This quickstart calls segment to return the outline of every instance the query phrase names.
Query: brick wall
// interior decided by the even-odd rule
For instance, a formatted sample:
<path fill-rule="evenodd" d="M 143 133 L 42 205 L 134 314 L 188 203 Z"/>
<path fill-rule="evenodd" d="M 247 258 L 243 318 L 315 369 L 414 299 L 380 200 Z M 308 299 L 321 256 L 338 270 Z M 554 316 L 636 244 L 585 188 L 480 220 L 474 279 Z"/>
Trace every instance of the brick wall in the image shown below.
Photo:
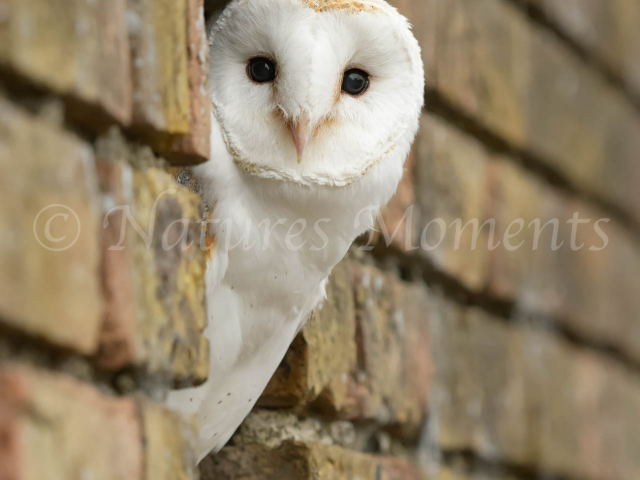
<path fill-rule="evenodd" d="M 210 103 L 207 98 L 207 51 L 202 0 L 100 0 L 96 1 L 0 0 L 0 325 L 0 479 L 7 480 L 67 479 L 120 480 L 197 478 L 192 442 L 196 439 L 193 419 L 179 417 L 161 404 L 169 387 L 202 383 L 208 376 L 208 343 L 202 334 L 205 324 L 204 290 L 205 253 L 198 245 L 203 206 L 198 195 L 177 185 L 167 166 L 196 164 L 207 159 Z M 184 248 L 164 249 L 162 243 L 179 243 L 184 232 L 172 223 L 184 219 L 190 220 Z"/>
<path fill-rule="evenodd" d="M 169 168 L 205 162 L 208 155 L 207 51 L 202 0 L 0 0 L 0 449 L 0 480 L 80 479 L 327 480 L 632 479 L 640 476 L 640 372 L 640 193 L 640 8 L 635 0 L 556 2 L 549 0 L 396 0 L 392 2 L 411 19 L 422 46 L 427 78 L 426 105 L 419 135 L 398 193 L 381 217 L 378 232 L 360 240 L 331 276 L 327 300 L 293 344 L 257 406 L 224 450 L 195 467 L 193 421 L 161 406 L 168 388 L 202 383 L 208 376 L 208 345 L 201 333 L 205 325 L 204 290 L 205 254 L 198 246 L 203 208 L 198 196 L 176 183 Z M 207 16 L 213 15 L 225 1 L 204 1 Z"/>

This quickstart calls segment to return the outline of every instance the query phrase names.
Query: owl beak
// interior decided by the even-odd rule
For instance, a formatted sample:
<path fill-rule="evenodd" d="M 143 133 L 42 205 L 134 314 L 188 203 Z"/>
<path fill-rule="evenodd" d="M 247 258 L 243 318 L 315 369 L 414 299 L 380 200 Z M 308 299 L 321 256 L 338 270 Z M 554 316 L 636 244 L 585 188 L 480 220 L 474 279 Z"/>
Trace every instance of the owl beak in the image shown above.
<path fill-rule="evenodd" d="M 297 160 L 300 164 L 302 160 L 302 155 L 307 145 L 311 135 L 310 123 L 308 117 L 301 117 L 298 121 L 289 126 L 292 134 L 294 143 L 297 153 Z"/>

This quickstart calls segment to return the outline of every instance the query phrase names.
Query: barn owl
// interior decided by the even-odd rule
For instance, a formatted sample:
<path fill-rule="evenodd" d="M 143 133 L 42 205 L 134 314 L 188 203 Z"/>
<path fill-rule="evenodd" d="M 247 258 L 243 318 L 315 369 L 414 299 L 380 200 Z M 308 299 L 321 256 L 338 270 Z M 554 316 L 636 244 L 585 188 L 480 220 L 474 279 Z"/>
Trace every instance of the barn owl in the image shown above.
<path fill-rule="evenodd" d="M 216 244 L 208 262 L 207 279 L 208 326 L 205 332 L 211 344 L 210 378 L 203 386 L 169 393 L 168 406 L 197 416 L 199 427 L 199 458 L 222 448 L 251 410 L 311 312 L 324 298 L 326 281 L 333 267 L 341 260 L 356 237 L 373 227 L 375 214 L 392 197 L 403 174 L 403 165 L 416 133 L 424 96 L 424 76 L 420 49 L 406 19 L 383 0 L 233 0 L 209 30 L 211 52 L 210 93 L 213 106 L 210 161 L 192 170 L 211 215 L 209 244 Z"/>

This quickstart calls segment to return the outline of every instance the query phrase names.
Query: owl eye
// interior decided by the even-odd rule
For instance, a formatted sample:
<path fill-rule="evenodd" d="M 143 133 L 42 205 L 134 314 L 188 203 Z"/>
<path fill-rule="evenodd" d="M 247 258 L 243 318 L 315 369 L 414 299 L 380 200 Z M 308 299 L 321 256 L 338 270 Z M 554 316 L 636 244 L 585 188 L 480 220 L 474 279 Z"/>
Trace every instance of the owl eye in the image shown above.
<path fill-rule="evenodd" d="M 276 69 L 275 64 L 267 58 L 260 57 L 258 58 L 252 58 L 247 66 L 247 74 L 251 80 L 257 83 L 265 83 L 273 81 L 275 79 Z"/>
<path fill-rule="evenodd" d="M 359 96 L 366 92 L 370 84 L 369 75 L 364 71 L 357 69 L 351 69 L 346 71 L 343 78 L 342 89 L 345 92 L 353 96 Z"/>

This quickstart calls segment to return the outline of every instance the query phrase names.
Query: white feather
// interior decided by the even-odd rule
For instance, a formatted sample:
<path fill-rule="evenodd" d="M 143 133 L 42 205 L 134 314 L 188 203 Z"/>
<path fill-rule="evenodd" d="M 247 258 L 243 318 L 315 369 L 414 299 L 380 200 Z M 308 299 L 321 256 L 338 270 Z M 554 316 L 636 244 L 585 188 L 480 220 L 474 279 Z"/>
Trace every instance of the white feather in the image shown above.
<path fill-rule="evenodd" d="M 331 269 L 341 260 L 355 238 L 373 226 L 374 213 L 391 198 L 402 175 L 403 165 L 416 132 L 423 99 L 424 81 L 419 48 L 405 19 L 383 1 L 355 2 L 377 7 L 361 13 L 349 8 L 330 8 L 318 12 L 303 0 L 234 0 L 211 29 L 211 92 L 215 115 L 212 119 L 212 161 L 192 170 L 201 184 L 205 201 L 212 206 L 217 247 L 207 273 L 209 322 L 206 333 L 211 343 L 210 378 L 204 386 L 170 393 L 168 405 L 188 413 L 197 413 L 200 429 L 199 458 L 223 447 L 258 399 L 311 310 L 324 298 L 326 281 Z M 294 122 L 305 114 L 316 128 L 300 165 L 297 155 L 285 121 Z M 278 75 L 272 84 L 255 84 L 246 77 L 246 63 L 255 56 L 267 56 L 276 62 Z M 371 88 L 357 99 L 339 91 L 345 69 L 357 67 L 371 74 Z"/>

